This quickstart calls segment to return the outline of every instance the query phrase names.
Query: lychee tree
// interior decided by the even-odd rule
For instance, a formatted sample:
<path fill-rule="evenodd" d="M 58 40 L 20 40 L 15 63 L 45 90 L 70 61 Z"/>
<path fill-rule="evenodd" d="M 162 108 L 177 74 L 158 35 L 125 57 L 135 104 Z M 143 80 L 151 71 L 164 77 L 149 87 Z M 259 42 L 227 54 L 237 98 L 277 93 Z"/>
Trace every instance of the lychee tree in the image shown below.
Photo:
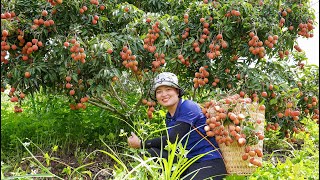
<path fill-rule="evenodd" d="M 251 1 L 173 1 L 123 1 L 85 0 L 81 1 L 67 0 L 49 0 L 45 1 L 21 0 L 10 1 L 4 0 L 1 4 L 1 90 L 10 85 L 9 95 L 12 102 L 16 104 L 14 112 L 22 112 L 21 105 L 25 97 L 37 95 L 38 91 L 63 94 L 69 99 L 71 110 L 86 109 L 86 102 L 101 107 L 130 123 L 139 118 L 152 118 L 156 103 L 149 100 L 149 91 L 152 80 L 158 72 L 169 71 L 178 74 L 181 85 L 186 91 L 186 98 L 193 99 L 200 103 L 227 94 L 239 94 L 264 104 L 266 108 L 267 129 L 280 129 L 283 137 L 288 136 L 305 128 L 300 121 L 304 116 L 309 116 L 318 121 L 318 66 L 309 65 L 304 53 L 296 41 L 298 37 L 312 38 L 315 25 L 315 15 L 308 0 L 273 1 L 269 0 Z"/>

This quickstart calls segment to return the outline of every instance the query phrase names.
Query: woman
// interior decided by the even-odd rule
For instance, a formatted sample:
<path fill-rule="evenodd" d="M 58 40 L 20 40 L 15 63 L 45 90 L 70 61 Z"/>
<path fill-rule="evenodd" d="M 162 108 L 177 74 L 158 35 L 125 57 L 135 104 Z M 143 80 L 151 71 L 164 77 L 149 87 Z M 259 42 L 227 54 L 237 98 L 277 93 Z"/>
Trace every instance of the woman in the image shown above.
<path fill-rule="evenodd" d="M 223 160 L 219 151 L 214 149 L 218 146 L 214 137 L 206 137 L 204 140 L 205 132 L 203 126 L 206 122 L 206 118 L 198 104 L 190 100 L 184 100 L 181 98 L 184 93 L 183 89 L 178 84 L 178 80 L 175 74 L 167 72 L 163 72 L 156 77 L 150 94 L 152 99 L 156 101 L 162 106 L 168 110 L 166 117 L 166 125 L 168 128 L 168 137 L 164 136 L 142 142 L 133 132 L 128 139 L 129 146 L 133 148 L 141 148 L 144 146 L 152 156 L 158 156 L 162 153 L 162 157 L 167 157 L 168 153 L 163 149 L 168 140 L 173 144 L 176 140 L 177 137 L 179 142 L 186 134 L 187 138 L 183 138 L 182 143 L 184 146 L 187 142 L 186 149 L 189 150 L 186 158 L 191 158 L 204 153 L 211 151 L 210 153 L 201 158 L 190 166 L 183 175 L 188 175 L 187 179 L 192 177 L 196 180 L 201 180 L 210 177 L 216 177 L 213 179 L 222 179 L 227 174 Z M 194 178 L 192 173 L 193 171 L 200 169 Z"/>

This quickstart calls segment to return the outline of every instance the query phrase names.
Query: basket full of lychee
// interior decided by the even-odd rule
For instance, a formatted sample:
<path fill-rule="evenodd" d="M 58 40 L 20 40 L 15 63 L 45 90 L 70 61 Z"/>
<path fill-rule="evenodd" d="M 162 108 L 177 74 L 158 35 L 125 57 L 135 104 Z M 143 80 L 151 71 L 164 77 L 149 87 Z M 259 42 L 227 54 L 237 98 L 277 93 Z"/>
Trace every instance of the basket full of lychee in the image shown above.
<path fill-rule="evenodd" d="M 204 104 L 203 112 L 206 114 L 207 119 L 206 124 L 204 127 L 207 136 L 211 137 L 215 137 L 223 156 L 228 173 L 232 174 L 247 175 L 255 171 L 256 167 L 261 167 L 262 165 L 264 131 L 265 111 L 265 105 L 254 102 L 249 98 L 242 98 L 238 94 L 230 96 L 217 100 L 212 100 Z"/>

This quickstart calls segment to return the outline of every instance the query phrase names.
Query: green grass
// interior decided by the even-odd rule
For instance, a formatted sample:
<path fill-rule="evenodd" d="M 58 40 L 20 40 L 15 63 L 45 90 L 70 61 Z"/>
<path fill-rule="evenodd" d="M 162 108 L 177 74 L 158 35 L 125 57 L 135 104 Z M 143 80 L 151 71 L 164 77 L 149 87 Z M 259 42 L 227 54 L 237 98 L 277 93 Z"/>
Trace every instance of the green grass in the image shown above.
<path fill-rule="evenodd" d="M 81 110 L 75 111 L 70 110 L 68 101 L 62 96 L 52 96 L 48 95 L 37 96 L 37 98 L 32 100 L 28 99 L 22 104 L 23 113 L 14 113 L 13 110 L 14 103 L 6 101 L 6 97 L 2 93 L 1 112 L 1 160 L 8 158 L 9 160 L 11 156 L 22 158 L 21 152 L 25 152 L 24 148 L 18 140 L 18 138 L 25 142 L 27 138 L 45 150 L 54 146 L 58 145 L 60 149 L 67 151 L 74 148 L 79 147 L 101 146 L 100 137 L 109 142 L 116 143 L 124 140 L 124 137 L 119 137 L 118 135 L 121 129 L 125 129 L 125 123 L 115 119 L 102 109 L 88 105 L 86 111 Z"/>

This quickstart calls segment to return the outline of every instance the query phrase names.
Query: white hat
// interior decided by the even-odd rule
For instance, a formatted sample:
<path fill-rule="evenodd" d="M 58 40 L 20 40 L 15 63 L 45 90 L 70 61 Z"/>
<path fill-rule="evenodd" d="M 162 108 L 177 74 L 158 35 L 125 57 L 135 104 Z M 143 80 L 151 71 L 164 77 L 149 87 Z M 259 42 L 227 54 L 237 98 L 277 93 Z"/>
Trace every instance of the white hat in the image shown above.
<path fill-rule="evenodd" d="M 181 97 L 184 93 L 183 89 L 178 85 L 178 79 L 176 75 L 172 73 L 168 72 L 163 72 L 156 76 L 153 83 L 153 87 L 151 88 L 150 93 L 151 99 L 156 100 L 156 96 L 155 93 L 156 89 L 160 86 L 168 86 L 176 88 L 179 90 L 179 97 Z"/>

